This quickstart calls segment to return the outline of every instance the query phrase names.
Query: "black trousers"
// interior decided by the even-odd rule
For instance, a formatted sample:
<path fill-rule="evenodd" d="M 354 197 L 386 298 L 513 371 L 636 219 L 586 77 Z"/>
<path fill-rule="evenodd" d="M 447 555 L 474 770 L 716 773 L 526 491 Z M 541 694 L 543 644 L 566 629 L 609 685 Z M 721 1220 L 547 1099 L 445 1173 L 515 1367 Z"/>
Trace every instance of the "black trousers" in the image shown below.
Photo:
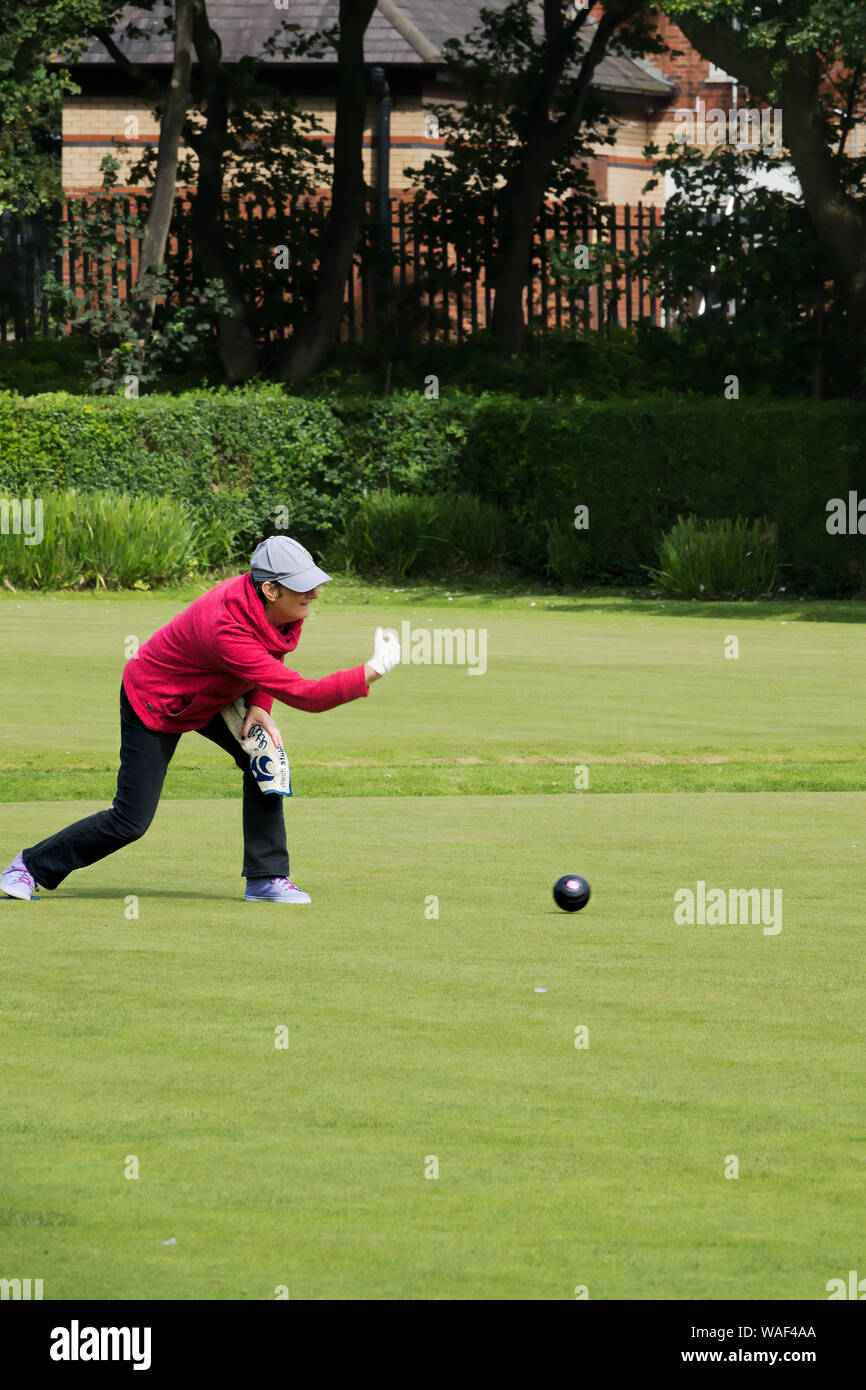
<path fill-rule="evenodd" d="M 151 731 L 136 713 L 121 683 L 120 694 L 121 750 L 116 794 L 111 808 L 78 821 L 23 852 L 24 865 L 39 885 L 55 889 L 72 871 L 90 865 L 143 836 L 154 817 L 169 764 L 181 735 Z M 219 715 L 198 732 L 224 749 L 243 771 L 243 823 L 244 855 L 242 875 L 249 878 L 289 877 L 289 864 L 283 815 L 283 796 L 262 793 L 250 769 L 249 758 Z"/>

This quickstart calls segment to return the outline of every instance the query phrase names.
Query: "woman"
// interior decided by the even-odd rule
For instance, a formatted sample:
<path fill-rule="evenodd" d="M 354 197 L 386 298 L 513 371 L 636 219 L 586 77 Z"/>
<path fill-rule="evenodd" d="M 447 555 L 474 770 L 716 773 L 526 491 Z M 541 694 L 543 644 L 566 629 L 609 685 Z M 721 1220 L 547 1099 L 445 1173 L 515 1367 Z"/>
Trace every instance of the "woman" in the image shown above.
<path fill-rule="evenodd" d="M 321 712 L 369 694 L 369 686 L 400 662 L 397 634 L 376 630 L 373 656 L 367 663 L 314 681 L 284 667 L 285 655 L 296 647 L 318 585 L 330 581 L 301 544 L 287 537 L 271 537 L 255 548 L 249 573 L 223 581 L 158 630 L 125 665 L 121 687 L 121 761 L 113 807 L 77 822 L 18 854 L 0 877 L 0 888 L 9 897 L 29 901 L 41 886 L 54 890 L 71 872 L 98 861 L 142 836 L 153 819 L 169 763 L 182 733 L 196 730 L 226 750 L 243 770 L 243 813 L 245 900 L 309 904 L 312 899 L 290 880 L 282 796 L 263 793 L 252 773 L 248 757 L 220 714 L 242 695 L 247 707 L 242 736 L 257 722 L 278 746 L 283 742 L 270 714 L 274 698 L 297 709 Z"/>

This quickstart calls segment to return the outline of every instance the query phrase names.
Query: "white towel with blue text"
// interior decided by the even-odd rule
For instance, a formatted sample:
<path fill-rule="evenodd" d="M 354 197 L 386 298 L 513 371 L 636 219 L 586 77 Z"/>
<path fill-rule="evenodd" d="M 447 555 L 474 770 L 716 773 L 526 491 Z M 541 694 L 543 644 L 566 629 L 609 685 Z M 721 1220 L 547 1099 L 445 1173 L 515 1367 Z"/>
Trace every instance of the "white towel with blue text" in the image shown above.
<path fill-rule="evenodd" d="M 289 764 L 283 744 L 277 745 L 258 722 L 251 725 L 247 738 L 241 736 L 247 712 L 242 696 L 221 712 L 230 731 L 249 755 L 251 770 L 262 793 L 292 796 Z"/>

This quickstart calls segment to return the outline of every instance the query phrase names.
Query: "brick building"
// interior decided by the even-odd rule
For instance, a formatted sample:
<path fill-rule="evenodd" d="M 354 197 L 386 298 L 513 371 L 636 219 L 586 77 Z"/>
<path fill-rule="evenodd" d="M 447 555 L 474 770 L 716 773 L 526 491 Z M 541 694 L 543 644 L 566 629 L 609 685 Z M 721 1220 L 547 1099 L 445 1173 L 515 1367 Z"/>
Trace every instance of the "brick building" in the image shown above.
<path fill-rule="evenodd" d="M 683 54 L 658 56 L 651 60 L 609 56 L 597 67 L 595 83 L 615 96 L 621 114 L 615 147 L 601 147 L 589 166 L 601 200 L 615 205 L 664 202 L 665 188 L 641 194 L 652 167 L 642 151 L 651 140 L 663 149 L 683 109 L 730 108 L 733 82 L 694 52 L 672 21 L 659 14 L 657 24 L 664 39 Z M 464 36 L 477 25 L 483 0 L 379 0 L 366 36 L 365 54 L 368 64 L 382 66 L 391 94 L 389 185 L 394 197 L 412 189 L 406 168 L 419 165 L 443 143 L 428 118 L 430 105 L 459 98 L 441 54 L 445 39 Z M 140 147 L 158 140 L 159 129 L 148 101 L 130 92 L 122 71 L 99 41 L 92 44 L 73 69 L 82 93 L 65 99 L 63 117 L 63 186 L 70 195 L 100 186 L 99 162 L 109 150 L 121 155 L 120 186 L 131 189 L 127 172 Z M 220 36 L 224 63 L 264 53 L 264 42 L 286 19 L 311 32 L 337 20 L 337 0 L 288 0 L 285 6 L 246 0 L 208 0 L 210 24 Z M 324 127 L 323 140 L 332 144 L 334 127 L 334 59 L 314 61 L 272 61 L 264 64 L 274 84 L 294 94 L 300 106 L 318 117 Z M 172 60 L 171 40 L 158 34 L 162 16 L 128 6 L 114 34 L 119 49 L 131 60 L 166 80 Z M 370 97 L 364 141 L 365 176 L 372 184 L 376 157 L 377 100 Z M 125 39 L 123 29 L 132 18 L 143 33 L 142 38 Z M 502 7 L 506 0 L 485 0 L 489 6 Z M 125 142 L 131 154 L 117 150 Z"/>

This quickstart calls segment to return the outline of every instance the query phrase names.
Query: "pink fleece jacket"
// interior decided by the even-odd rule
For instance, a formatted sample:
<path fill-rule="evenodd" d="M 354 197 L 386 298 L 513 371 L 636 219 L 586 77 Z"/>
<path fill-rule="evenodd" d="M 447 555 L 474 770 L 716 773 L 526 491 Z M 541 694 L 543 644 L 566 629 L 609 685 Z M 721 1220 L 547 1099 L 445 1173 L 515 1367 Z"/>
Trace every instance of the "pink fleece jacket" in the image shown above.
<path fill-rule="evenodd" d="M 304 678 L 283 665 L 284 656 L 297 646 L 303 624 L 303 618 L 279 628 L 270 623 L 249 574 L 227 579 L 203 595 L 149 638 L 123 669 L 123 683 L 130 702 L 146 726 L 157 732 L 182 732 L 198 730 L 241 695 L 247 695 L 247 702 L 270 712 L 274 698 L 290 706 L 315 713 L 370 694 L 363 665 L 315 680 Z"/>

